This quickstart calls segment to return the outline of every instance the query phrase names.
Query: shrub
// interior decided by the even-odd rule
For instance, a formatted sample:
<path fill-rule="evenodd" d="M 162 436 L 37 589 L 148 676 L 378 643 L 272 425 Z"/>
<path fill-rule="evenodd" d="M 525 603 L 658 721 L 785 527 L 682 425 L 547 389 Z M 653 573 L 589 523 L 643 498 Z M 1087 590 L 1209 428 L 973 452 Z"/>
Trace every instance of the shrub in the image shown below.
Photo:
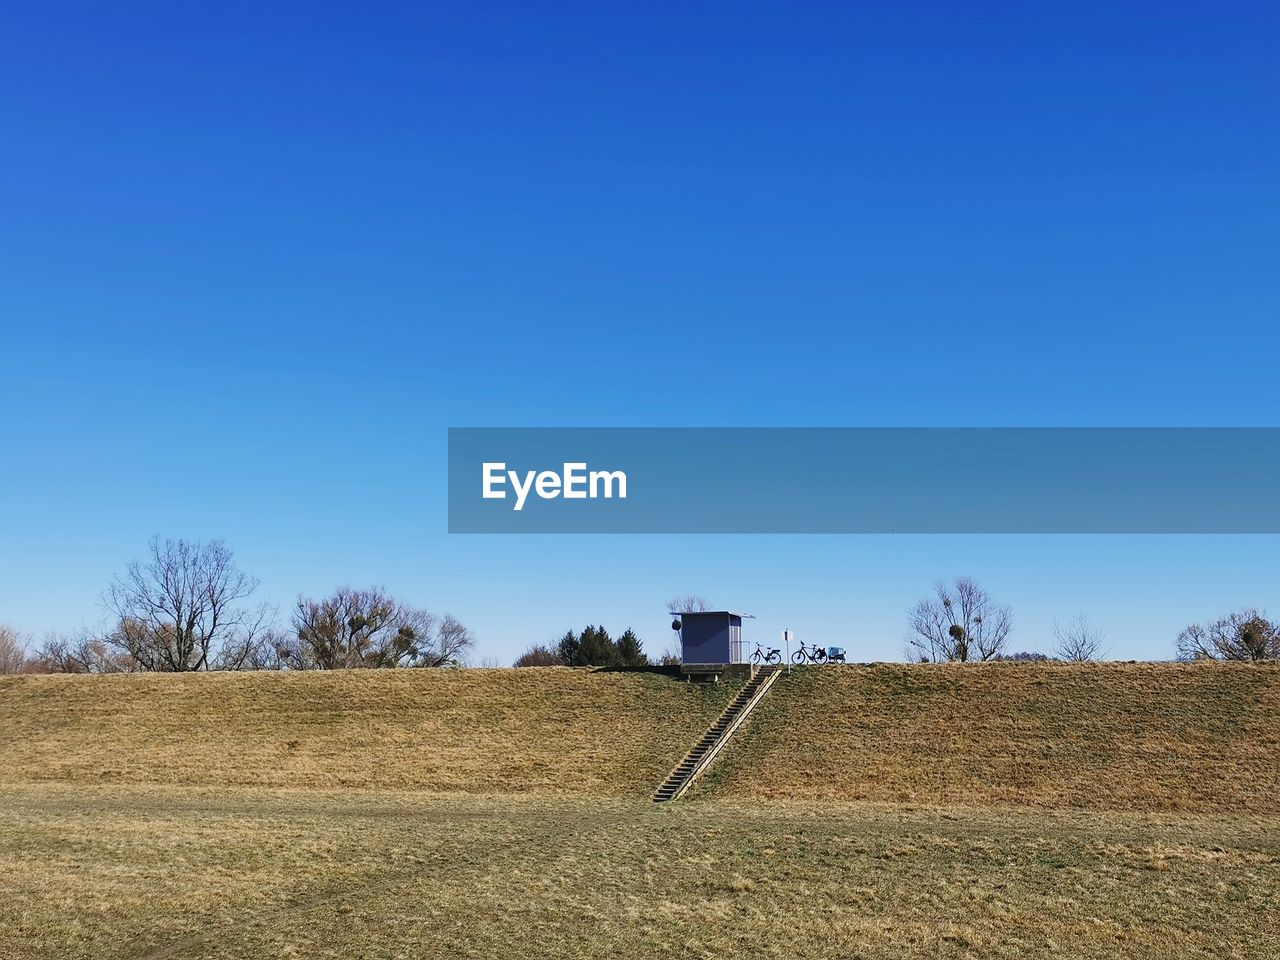
<path fill-rule="evenodd" d="M 547 646 L 542 644 L 536 644 L 531 646 L 515 660 L 513 665 L 518 668 L 529 667 L 563 666 L 564 662 L 559 655 Z"/>

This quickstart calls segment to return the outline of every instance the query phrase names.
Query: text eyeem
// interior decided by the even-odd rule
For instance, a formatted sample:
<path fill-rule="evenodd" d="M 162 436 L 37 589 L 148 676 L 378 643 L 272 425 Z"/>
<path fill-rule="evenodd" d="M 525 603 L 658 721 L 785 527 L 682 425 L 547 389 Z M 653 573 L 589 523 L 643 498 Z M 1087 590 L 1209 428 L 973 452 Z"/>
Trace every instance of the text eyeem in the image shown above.
<path fill-rule="evenodd" d="M 514 493 L 514 511 L 521 511 L 531 490 L 541 499 L 583 499 L 612 498 L 625 499 L 627 495 L 627 480 L 625 472 L 618 470 L 588 470 L 586 462 L 564 462 L 562 471 L 546 470 L 528 470 L 522 474 L 516 470 L 508 470 L 505 462 L 483 462 L 482 467 L 482 498 L 487 499 L 506 499 L 508 494 L 505 486 L 509 483 Z"/>

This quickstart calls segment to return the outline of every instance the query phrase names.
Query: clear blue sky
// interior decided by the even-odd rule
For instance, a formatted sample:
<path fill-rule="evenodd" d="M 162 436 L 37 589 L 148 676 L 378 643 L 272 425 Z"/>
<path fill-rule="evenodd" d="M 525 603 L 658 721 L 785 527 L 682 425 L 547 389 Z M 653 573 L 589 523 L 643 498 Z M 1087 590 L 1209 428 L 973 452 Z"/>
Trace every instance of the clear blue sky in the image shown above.
<path fill-rule="evenodd" d="M 1276 537 L 449 537 L 445 531 L 445 429 L 451 425 L 1280 425 L 1278 231 L 1280 223 L 1280 23 L 1273 5 L 1075 4 L 632 5 L 213 5 L 59 3 L 10 8 L 0 31 L 0 417 L 6 457 L 0 476 L 0 619 L 33 634 L 98 622 L 100 591 L 152 535 L 225 538 L 283 611 L 298 593 L 377 583 L 473 626 L 483 655 L 503 658 L 590 620 L 637 628 L 651 651 L 668 642 L 665 600 L 686 590 L 759 615 L 752 637 L 769 640 L 785 625 L 810 641 L 843 642 L 858 660 L 900 656 L 907 609 L 939 577 L 972 573 L 1015 609 L 1015 648 L 1044 649 L 1053 620 L 1084 612 L 1106 631 L 1115 657 L 1167 657 L 1180 626 L 1247 604 L 1280 608 Z M 732 386 L 703 392 L 683 375 L 693 359 L 720 363 Z"/>

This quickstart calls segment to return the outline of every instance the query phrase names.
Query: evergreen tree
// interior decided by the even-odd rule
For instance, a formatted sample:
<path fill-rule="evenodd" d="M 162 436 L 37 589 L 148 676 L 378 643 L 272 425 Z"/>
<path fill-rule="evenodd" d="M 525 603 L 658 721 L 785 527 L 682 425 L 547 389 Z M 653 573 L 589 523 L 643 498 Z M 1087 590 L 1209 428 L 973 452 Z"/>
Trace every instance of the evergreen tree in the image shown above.
<path fill-rule="evenodd" d="M 578 666 L 582 665 L 580 658 L 581 643 L 575 632 L 569 629 L 557 644 L 557 653 L 561 661 L 568 666 Z"/>
<path fill-rule="evenodd" d="M 578 655 L 581 665 L 590 666 L 620 666 L 620 660 L 618 648 L 604 627 L 588 625 L 579 637 L 579 648 Z"/>
<path fill-rule="evenodd" d="M 615 667 L 620 666 L 644 666 L 649 664 L 648 657 L 643 653 L 641 641 L 634 631 L 629 628 L 616 642 L 603 626 L 589 624 L 579 634 L 569 630 L 556 645 L 555 655 L 560 661 L 569 666 Z"/>
<path fill-rule="evenodd" d="M 641 641 L 632 629 L 628 628 L 617 640 L 616 645 L 619 658 L 623 666 L 644 666 L 649 664 L 648 657 L 643 653 Z"/>

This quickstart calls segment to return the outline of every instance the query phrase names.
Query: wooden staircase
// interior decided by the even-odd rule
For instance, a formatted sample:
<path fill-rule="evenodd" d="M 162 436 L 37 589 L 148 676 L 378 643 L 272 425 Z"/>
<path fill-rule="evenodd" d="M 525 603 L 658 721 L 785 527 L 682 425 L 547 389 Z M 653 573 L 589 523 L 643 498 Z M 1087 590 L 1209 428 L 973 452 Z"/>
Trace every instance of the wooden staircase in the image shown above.
<path fill-rule="evenodd" d="M 682 761 L 671 771 L 652 796 L 655 803 L 677 800 L 706 769 L 753 710 L 782 672 L 780 666 L 766 666 L 759 669 Z"/>

